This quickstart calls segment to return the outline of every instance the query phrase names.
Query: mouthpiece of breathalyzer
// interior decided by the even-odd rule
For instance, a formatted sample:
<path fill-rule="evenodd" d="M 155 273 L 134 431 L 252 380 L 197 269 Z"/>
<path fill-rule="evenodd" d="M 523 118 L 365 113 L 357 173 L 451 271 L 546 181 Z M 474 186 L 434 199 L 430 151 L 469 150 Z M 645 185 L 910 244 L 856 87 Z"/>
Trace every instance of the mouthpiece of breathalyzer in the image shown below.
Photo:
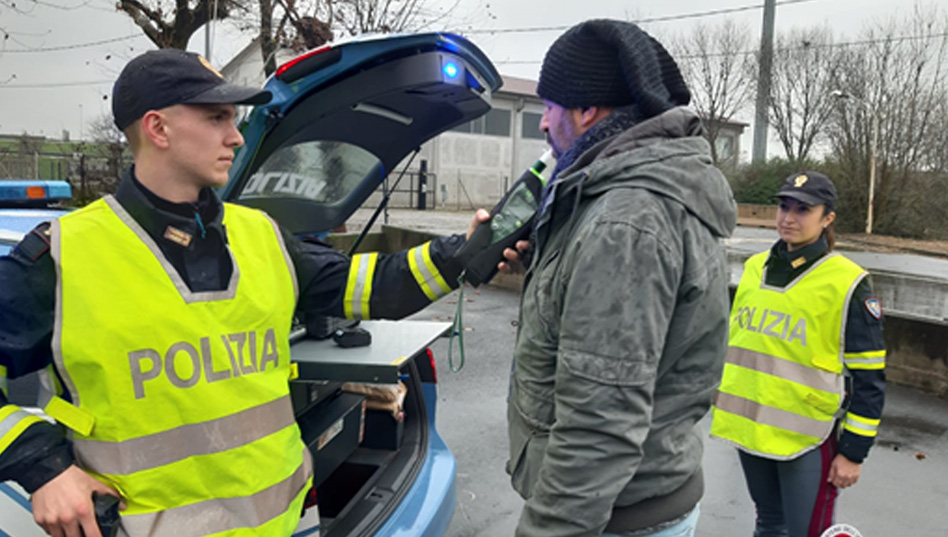
<path fill-rule="evenodd" d="M 489 281 L 497 273 L 497 266 L 503 259 L 503 251 L 507 248 L 514 248 L 515 243 L 528 237 L 539 208 L 542 191 L 556 161 L 551 150 L 547 150 L 533 166 L 523 173 L 501 200 L 491 211 L 491 219 L 478 225 L 465 244 L 456 254 L 464 266 L 464 279 L 476 287 Z"/>

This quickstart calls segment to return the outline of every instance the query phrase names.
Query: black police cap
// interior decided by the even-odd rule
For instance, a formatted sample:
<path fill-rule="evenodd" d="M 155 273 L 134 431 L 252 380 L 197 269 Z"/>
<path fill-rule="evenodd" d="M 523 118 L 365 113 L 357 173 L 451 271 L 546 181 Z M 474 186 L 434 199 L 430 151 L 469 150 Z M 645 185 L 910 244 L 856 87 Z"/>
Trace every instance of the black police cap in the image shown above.
<path fill-rule="evenodd" d="M 175 49 L 163 49 L 147 52 L 133 59 L 125 66 L 113 87 L 112 111 L 115 124 L 121 131 L 151 110 L 157 110 L 179 104 L 264 104 L 270 101 L 272 95 L 269 91 L 229 84 L 209 62 L 198 54 Z"/>
<path fill-rule="evenodd" d="M 834 209 L 837 197 L 835 185 L 827 176 L 818 172 L 808 171 L 792 174 L 786 178 L 781 188 L 775 197 L 780 198 L 792 198 L 811 206 L 824 204 L 830 209 Z"/>

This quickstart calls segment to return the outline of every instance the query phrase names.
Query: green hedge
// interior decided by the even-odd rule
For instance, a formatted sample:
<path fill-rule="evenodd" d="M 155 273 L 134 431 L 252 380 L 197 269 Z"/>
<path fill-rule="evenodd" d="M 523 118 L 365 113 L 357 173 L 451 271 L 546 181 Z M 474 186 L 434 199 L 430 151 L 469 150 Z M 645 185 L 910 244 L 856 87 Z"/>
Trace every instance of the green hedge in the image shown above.
<path fill-rule="evenodd" d="M 742 166 L 727 176 L 729 180 L 737 202 L 741 203 L 771 205 L 775 204 L 774 197 L 779 190 L 785 178 L 793 174 L 803 171 L 812 170 L 827 173 L 824 164 L 812 161 L 806 161 L 802 163 L 796 163 L 778 158 L 774 158 L 764 163 L 750 164 Z"/>

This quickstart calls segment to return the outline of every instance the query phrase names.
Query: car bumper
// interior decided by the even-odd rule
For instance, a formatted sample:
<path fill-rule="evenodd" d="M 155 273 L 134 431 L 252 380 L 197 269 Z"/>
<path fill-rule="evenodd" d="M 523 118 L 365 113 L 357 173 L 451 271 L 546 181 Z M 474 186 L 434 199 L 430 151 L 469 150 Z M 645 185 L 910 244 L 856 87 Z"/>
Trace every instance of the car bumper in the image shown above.
<path fill-rule="evenodd" d="M 412 486 L 388 520 L 374 535 L 374 537 L 442 537 L 447 530 L 456 504 L 456 460 L 436 430 L 432 428 L 429 433 L 429 445 L 425 462 Z"/>

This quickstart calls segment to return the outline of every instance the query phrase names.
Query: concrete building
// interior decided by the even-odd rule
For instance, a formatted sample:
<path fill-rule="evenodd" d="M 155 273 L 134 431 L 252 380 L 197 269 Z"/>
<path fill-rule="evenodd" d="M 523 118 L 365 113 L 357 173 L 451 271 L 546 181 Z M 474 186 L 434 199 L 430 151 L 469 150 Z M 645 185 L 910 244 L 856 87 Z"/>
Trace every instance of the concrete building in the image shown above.
<path fill-rule="evenodd" d="M 537 160 L 547 147 L 544 134 L 539 127 L 543 109 L 542 101 L 536 96 L 536 81 L 504 76 L 503 85 L 493 96 L 493 109 L 481 118 L 448 131 L 425 144 L 418 158 L 429 160 L 429 169 L 435 173 L 434 194 L 438 207 L 460 208 L 489 207 L 496 203 L 514 181 Z"/>
<path fill-rule="evenodd" d="M 536 81 L 504 75 L 502 87 L 493 95 L 493 109 L 484 116 L 446 132 L 424 144 L 419 153 L 409 165 L 410 156 L 390 174 L 388 182 L 393 184 L 404 168 L 408 167 L 405 175 L 393 190 L 390 207 L 418 207 L 418 172 L 423 166 L 426 171 L 427 181 L 425 206 L 429 208 L 468 209 L 493 206 L 508 188 L 547 148 L 544 135 L 539 126 L 544 107 L 542 101 L 536 94 Z M 232 59 L 221 71 L 232 82 L 245 85 L 262 85 L 265 81 L 259 43 L 254 41 Z M 730 121 L 721 129 L 717 143 L 722 166 L 736 165 L 740 153 L 740 137 L 747 124 Z M 295 57 L 291 51 L 281 50 L 277 52 L 277 65 Z M 379 191 L 366 202 L 368 206 L 377 205 L 383 196 Z"/>

